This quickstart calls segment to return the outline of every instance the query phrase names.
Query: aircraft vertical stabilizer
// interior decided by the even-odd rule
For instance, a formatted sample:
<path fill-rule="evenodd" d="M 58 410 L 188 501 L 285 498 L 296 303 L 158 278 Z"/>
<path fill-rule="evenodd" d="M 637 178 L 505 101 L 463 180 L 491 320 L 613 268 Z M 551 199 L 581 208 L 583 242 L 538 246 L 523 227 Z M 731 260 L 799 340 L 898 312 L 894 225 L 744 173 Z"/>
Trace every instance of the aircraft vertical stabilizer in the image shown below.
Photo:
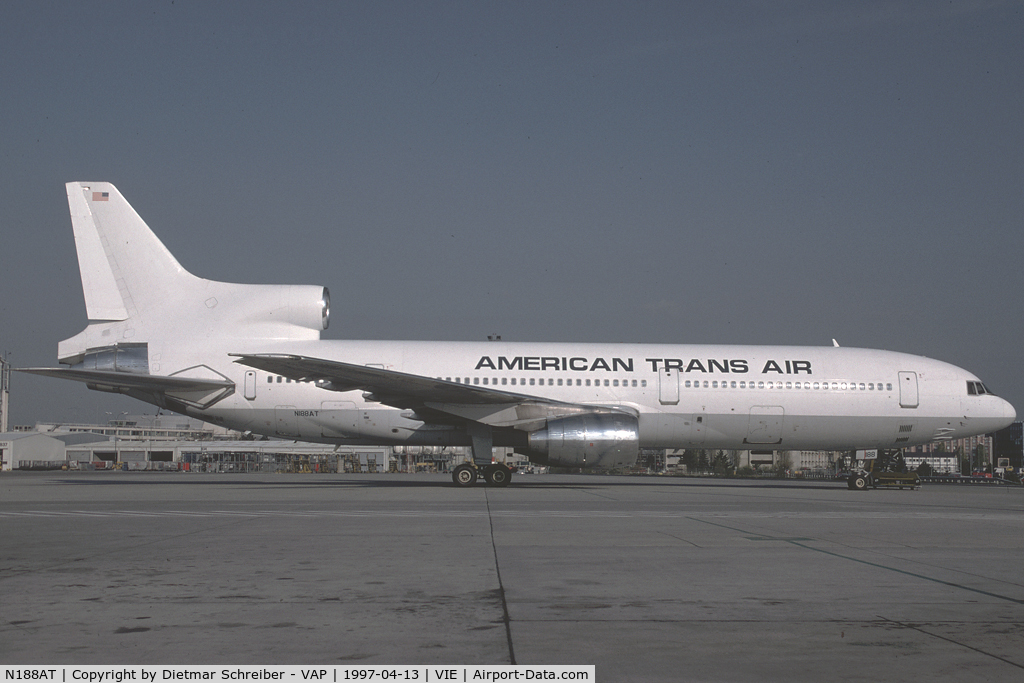
<path fill-rule="evenodd" d="M 89 322 L 87 328 L 74 337 L 60 343 L 57 354 L 61 362 L 76 366 L 100 351 L 113 353 L 122 362 L 128 346 L 182 350 L 194 347 L 199 340 L 224 339 L 261 339 L 314 340 L 328 324 L 329 294 L 325 287 L 313 286 L 236 284 L 199 278 L 186 271 L 114 186 L 106 182 L 71 182 L 66 185 Z M 140 368 L 148 365 L 138 359 L 131 361 Z M 143 351 L 133 352 L 141 359 Z"/>
<path fill-rule="evenodd" d="M 112 184 L 103 182 L 71 182 L 66 185 L 88 316 L 91 321 L 121 321 L 138 315 L 139 311 L 157 302 L 170 288 L 194 285 L 196 279 L 184 269 Z"/>

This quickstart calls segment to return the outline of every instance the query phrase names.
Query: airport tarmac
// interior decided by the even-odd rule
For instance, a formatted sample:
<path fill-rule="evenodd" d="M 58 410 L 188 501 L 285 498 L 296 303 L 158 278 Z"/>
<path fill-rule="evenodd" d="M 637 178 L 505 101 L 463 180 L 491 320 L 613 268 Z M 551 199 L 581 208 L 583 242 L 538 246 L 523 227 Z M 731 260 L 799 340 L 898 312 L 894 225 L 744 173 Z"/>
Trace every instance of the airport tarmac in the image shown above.
<path fill-rule="evenodd" d="M 446 475 L 247 475 L 101 472 L 14 473 L 0 475 L 0 663 L 11 664 L 595 664 L 599 681 L 1017 681 L 1024 672 L 1024 487 L 925 486 L 922 490 L 849 491 L 844 483 L 552 475 L 516 477 L 510 487 L 457 489 Z"/>

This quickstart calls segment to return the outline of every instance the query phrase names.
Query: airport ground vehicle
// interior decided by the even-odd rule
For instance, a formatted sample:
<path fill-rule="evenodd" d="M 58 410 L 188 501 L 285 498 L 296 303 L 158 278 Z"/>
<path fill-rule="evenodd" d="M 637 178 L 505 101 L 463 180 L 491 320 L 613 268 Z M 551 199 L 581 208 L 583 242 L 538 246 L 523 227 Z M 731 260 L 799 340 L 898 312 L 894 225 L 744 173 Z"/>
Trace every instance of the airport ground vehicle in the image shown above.
<path fill-rule="evenodd" d="M 865 458 L 863 468 L 853 471 L 848 480 L 848 487 L 852 490 L 864 490 L 868 488 L 889 487 L 917 489 L 921 484 L 919 475 L 915 472 L 909 472 L 903 454 L 902 450 L 879 449 L 875 458 Z"/>

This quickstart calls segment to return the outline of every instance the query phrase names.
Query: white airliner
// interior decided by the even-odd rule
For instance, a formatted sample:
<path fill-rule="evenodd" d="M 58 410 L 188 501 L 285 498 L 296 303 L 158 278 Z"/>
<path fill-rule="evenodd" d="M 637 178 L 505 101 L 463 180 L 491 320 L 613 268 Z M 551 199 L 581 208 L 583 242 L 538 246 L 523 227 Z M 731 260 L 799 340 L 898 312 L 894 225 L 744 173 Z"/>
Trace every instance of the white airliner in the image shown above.
<path fill-rule="evenodd" d="M 452 477 L 458 485 L 472 485 L 480 474 L 490 485 L 507 486 L 512 474 L 504 464 L 492 464 L 492 446 L 512 447 L 536 463 L 570 467 L 613 468 L 634 465 L 640 448 L 801 449 L 891 449 L 996 431 L 1016 419 L 1013 406 L 990 392 L 971 372 L 930 358 L 880 350 L 822 347 L 559 343 L 358 341 L 320 340 L 329 318 L 329 296 L 326 287 L 230 284 L 195 277 L 183 268 L 111 183 L 71 182 L 67 190 L 89 322 L 83 332 L 59 344 L 58 360 L 67 367 L 29 369 L 25 371 L 85 382 L 92 389 L 125 394 L 157 406 L 231 428 L 282 438 L 339 444 L 471 446 L 474 462 L 457 468 Z"/>

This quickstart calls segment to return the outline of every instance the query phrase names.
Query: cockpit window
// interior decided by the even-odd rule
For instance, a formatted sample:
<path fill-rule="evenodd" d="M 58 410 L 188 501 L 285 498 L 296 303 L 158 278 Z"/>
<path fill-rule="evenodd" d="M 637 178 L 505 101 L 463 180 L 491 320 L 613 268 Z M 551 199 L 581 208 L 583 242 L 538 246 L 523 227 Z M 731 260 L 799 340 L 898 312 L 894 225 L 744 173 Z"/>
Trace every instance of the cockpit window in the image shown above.
<path fill-rule="evenodd" d="M 968 395 L 992 395 L 992 393 L 982 382 L 976 381 L 968 381 L 967 384 Z"/>

